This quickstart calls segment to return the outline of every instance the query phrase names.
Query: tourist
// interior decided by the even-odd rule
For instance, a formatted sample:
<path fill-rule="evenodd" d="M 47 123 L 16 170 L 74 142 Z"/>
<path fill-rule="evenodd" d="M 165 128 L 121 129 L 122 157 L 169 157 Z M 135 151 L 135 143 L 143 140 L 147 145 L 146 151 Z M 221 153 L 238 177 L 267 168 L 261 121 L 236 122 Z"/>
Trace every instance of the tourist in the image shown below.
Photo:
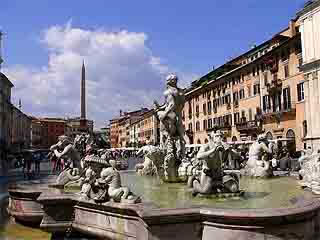
<path fill-rule="evenodd" d="M 35 153 L 37 154 L 34 154 L 35 171 L 36 174 L 39 175 L 40 175 L 40 165 L 41 159 L 39 158 L 41 158 L 39 153 Z"/>

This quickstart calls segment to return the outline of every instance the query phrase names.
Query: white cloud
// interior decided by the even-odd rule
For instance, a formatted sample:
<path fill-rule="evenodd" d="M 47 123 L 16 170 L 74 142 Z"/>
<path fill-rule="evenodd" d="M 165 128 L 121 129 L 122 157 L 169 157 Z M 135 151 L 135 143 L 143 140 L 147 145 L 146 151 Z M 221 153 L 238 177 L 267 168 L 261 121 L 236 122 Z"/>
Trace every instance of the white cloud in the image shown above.
<path fill-rule="evenodd" d="M 25 66 L 9 66 L 4 71 L 13 82 L 15 86 L 13 90 L 13 101 L 17 102 L 21 97 L 24 111 L 37 116 L 80 116 L 80 85 L 82 61 L 85 60 L 87 85 L 87 117 L 94 120 L 96 126 L 101 127 L 111 118 L 118 115 L 120 109 L 127 111 L 146 106 L 150 107 L 153 99 L 161 100 L 164 87 L 164 77 L 173 70 L 162 63 L 161 58 L 153 55 L 151 49 L 145 44 L 148 38 L 146 34 L 126 31 L 112 32 L 101 30 L 88 30 L 73 27 L 69 21 L 65 26 L 52 26 L 42 33 L 41 40 L 49 55 L 49 60 L 47 64 L 39 68 L 32 68 Z M 186 87 L 186 81 L 190 82 L 190 77 L 195 77 L 194 75 L 182 74 L 182 84 Z"/>

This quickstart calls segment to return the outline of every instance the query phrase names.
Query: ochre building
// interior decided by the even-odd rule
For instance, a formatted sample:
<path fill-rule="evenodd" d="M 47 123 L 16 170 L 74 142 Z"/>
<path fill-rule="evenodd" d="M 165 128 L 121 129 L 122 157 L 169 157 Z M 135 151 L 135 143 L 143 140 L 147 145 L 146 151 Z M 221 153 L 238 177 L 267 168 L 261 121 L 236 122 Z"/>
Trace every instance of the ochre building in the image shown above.
<path fill-rule="evenodd" d="M 226 141 L 254 140 L 261 133 L 265 133 L 269 139 L 290 138 L 290 148 L 303 149 L 302 139 L 304 134 L 304 109 L 303 74 L 299 68 L 302 64 L 301 45 L 301 39 L 296 21 L 291 20 L 288 27 L 265 42 L 247 52 L 215 69 L 199 79 L 193 82 L 191 88 L 187 90 L 186 101 L 183 111 L 183 121 L 186 131 L 186 141 L 190 144 L 202 144 L 208 141 L 207 131 L 218 129 L 224 131 Z"/>

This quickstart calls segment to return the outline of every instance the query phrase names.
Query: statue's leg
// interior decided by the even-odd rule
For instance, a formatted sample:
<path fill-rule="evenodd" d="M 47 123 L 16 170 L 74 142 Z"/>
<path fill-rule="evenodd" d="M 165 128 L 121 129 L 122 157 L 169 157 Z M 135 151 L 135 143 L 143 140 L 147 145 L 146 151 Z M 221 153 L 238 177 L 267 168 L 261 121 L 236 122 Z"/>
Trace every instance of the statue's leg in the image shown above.
<path fill-rule="evenodd" d="M 193 188 L 193 183 L 196 178 L 196 177 L 192 175 L 193 176 L 189 176 L 188 179 L 187 185 L 189 188 Z"/>
<path fill-rule="evenodd" d="M 130 191 L 128 187 L 123 187 L 121 188 L 123 192 L 123 196 L 122 194 L 121 199 L 127 199 L 128 196 Z"/>

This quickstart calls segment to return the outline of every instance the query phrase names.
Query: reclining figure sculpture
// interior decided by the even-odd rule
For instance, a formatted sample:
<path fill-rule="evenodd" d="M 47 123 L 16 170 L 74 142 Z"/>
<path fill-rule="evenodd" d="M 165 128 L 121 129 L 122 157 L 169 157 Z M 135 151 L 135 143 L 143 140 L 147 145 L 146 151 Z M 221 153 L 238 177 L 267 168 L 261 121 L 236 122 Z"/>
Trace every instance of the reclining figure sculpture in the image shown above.
<path fill-rule="evenodd" d="M 199 193 L 205 195 L 224 193 L 239 193 L 239 177 L 235 174 L 225 174 L 222 168 L 224 156 L 228 151 L 232 151 L 229 145 L 223 142 L 222 141 L 222 134 L 219 130 L 216 132 L 211 132 L 209 135 L 209 142 L 201 147 L 197 155 L 197 159 L 201 162 L 202 168 L 200 172 L 200 176 L 194 175 L 190 176 L 188 180 L 188 184 L 193 190 L 192 194 L 195 196 Z"/>

